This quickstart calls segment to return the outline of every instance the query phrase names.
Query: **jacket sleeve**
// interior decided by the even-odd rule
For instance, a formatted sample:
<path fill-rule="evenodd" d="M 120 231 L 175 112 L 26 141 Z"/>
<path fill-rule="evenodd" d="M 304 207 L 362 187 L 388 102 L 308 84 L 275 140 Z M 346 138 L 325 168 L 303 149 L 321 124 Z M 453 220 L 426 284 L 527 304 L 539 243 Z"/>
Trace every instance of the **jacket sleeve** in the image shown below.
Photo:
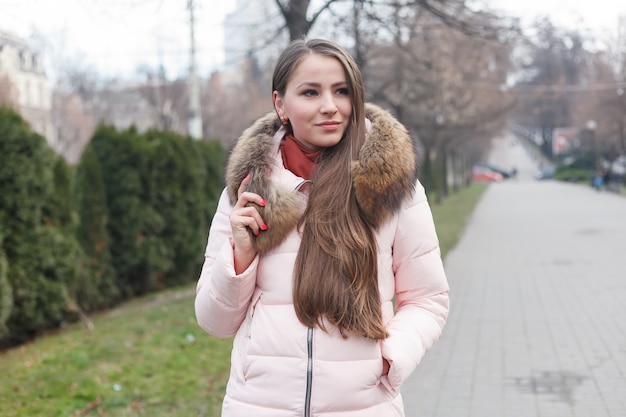
<path fill-rule="evenodd" d="M 246 271 L 239 275 L 235 273 L 234 267 L 232 235 L 229 217 L 232 207 L 228 199 L 226 190 L 221 195 L 215 215 L 212 221 L 205 253 L 205 258 L 196 290 L 195 310 L 198 323 L 205 331 L 214 336 L 221 338 L 231 337 L 236 333 L 245 316 L 246 311 L 256 285 L 256 274 L 258 262 L 258 255 Z"/>
<path fill-rule="evenodd" d="M 412 200 L 405 204 L 399 214 L 393 249 L 393 265 L 395 278 L 396 314 L 387 326 L 389 337 L 382 342 L 383 356 L 391 363 L 387 382 L 392 391 L 398 391 L 403 383 L 414 370 L 428 349 L 440 338 L 449 310 L 448 284 L 441 257 L 438 240 L 432 215 L 423 187 L 418 181 Z"/>

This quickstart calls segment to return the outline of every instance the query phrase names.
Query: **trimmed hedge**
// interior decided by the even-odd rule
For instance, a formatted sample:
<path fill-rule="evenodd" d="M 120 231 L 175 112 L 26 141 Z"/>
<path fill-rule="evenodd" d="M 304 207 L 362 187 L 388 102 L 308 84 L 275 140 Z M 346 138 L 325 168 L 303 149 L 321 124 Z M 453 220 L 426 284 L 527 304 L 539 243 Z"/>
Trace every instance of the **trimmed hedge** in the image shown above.
<path fill-rule="evenodd" d="M 7 274 L 8 264 L 5 253 L 2 249 L 2 233 L 0 230 L 0 340 L 8 333 L 7 321 L 11 313 L 13 304 L 12 288 L 9 283 Z"/>
<path fill-rule="evenodd" d="M 3 305 L 0 310 L 10 312 L 3 324 L 5 331 L 0 337 L 0 342 L 16 343 L 26 340 L 40 330 L 57 326 L 64 320 L 67 303 L 73 300 L 69 285 L 76 281 L 81 273 L 85 258 L 71 228 L 72 213 L 68 167 L 47 145 L 44 138 L 33 132 L 24 120 L 10 108 L 0 108 L 0 208 L 0 229 L 3 233 L 2 244 L 6 265 L 6 280 L 0 279 L 3 304 L 10 298 L 10 306 Z"/>
<path fill-rule="evenodd" d="M 222 168 L 223 154 L 220 145 L 198 141 L 169 132 L 149 131 L 144 134 L 138 134 L 134 127 L 120 132 L 109 126 L 100 126 L 89 143 L 99 162 L 104 183 L 107 212 L 106 232 L 110 239 L 110 249 L 112 264 L 116 277 L 116 285 L 123 297 L 137 296 L 152 291 L 183 284 L 197 279 L 208 228 L 222 184 Z"/>
<path fill-rule="evenodd" d="M 10 109 L 0 108 L 0 207 L 0 345 L 12 344 L 26 340 L 42 330 L 58 326 L 65 320 L 74 320 L 84 312 L 110 307 L 123 300 L 149 292 L 196 281 L 199 273 L 209 225 L 223 185 L 223 151 L 218 142 L 198 141 L 172 133 L 153 130 L 140 135 L 134 127 L 120 132 L 110 126 L 99 126 L 74 170 L 52 152 L 42 137 L 32 131 L 20 116 Z"/>
<path fill-rule="evenodd" d="M 75 290 L 77 300 L 80 306 L 87 310 L 95 310 L 113 305 L 120 300 L 120 292 L 116 286 L 114 270 L 111 263 L 110 242 L 107 230 L 108 211 L 104 184 L 99 161 L 92 147 L 87 147 L 75 172 L 75 204 L 79 219 L 76 231 L 77 238 L 84 250 L 89 260 L 87 267 L 90 271 L 91 280 L 77 283 Z"/>

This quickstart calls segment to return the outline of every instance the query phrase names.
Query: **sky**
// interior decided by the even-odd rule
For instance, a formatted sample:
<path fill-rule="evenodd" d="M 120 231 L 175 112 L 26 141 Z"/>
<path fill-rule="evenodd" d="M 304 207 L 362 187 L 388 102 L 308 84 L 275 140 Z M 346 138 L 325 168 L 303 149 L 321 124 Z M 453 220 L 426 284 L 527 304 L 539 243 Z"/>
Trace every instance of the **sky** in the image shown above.
<path fill-rule="evenodd" d="M 487 0 L 491 5 L 513 16 L 517 16 L 530 23 L 537 16 L 549 16 L 555 25 L 576 28 L 582 25 L 589 27 L 601 36 L 605 36 L 609 32 L 615 34 L 618 26 L 618 19 L 620 15 L 626 17 L 626 1 L 622 0 Z"/>
<path fill-rule="evenodd" d="M 137 74 L 137 69 L 143 67 L 155 72 L 163 64 L 170 79 L 185 74 L 189 67 L 189 14 L 187 6 L 188 0 L 0 0 L 0 30 L 37 42 L 32 34 L 37 32 L 46 43 L 38 42 L 38 49 L 43 49 L 45 61 L 49 70 L 64 64 L 79 64 L 92 68 L 105 77 L 129 78 Z M 547 15 L 558 25 L 577 27 L 582 24 L 591 28 L 601 36 L 607 36 L 608 32 L 616 33 L 618 15 L 626 15 L 626 0 L 482 0 L 488 1 L 491 7 L 521 18 L 526 22 L 539 15 Z M 236 0 L 195 0 L 195 29 L 198 71 L 203 76 L 220 67 L 223 60 L 223 22 L 227 13 L 234 11 Z"/>
<path fill-rule="evenodd" d="M 174 77 L 189 69 L 190 15 L 187 5 L 189 0 L 0 0 L 0 30 L 31 40 L 35 30 L 48 41 L 44 51 L 47 60 L 81 62 L 86 66 L 90 66 L 106 77 L 122 77 L 135 74 L 138 67 L 146 67 L 154 71 L 162 64 L 166 67 L 168 75 Z M 219 67 L 223 58 L 223 21 L 226 14 L 234 10 L 236 0 L 195 0 L 195 32 L 198 69 L 207 72 Z"/>

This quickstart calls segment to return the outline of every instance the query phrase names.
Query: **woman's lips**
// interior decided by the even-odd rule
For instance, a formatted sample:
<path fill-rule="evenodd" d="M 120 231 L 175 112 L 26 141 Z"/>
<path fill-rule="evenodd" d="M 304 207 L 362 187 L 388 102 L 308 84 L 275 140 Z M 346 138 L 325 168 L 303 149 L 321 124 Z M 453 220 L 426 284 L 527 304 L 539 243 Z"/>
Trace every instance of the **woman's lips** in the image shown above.
<path fill-rule="evenodd" d="M 326 130 L 331 131 L 335 130 L 341 126 L 341 123 L 336 121 L 329 121 L 327 122 L 323 122 L 316 125 Z"/>

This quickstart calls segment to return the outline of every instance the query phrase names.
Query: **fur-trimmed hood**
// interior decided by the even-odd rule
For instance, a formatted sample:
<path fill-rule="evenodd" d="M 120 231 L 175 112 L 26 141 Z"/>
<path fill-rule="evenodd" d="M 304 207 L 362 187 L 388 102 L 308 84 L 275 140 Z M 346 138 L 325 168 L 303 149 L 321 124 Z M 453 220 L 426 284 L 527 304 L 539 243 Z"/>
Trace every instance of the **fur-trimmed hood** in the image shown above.
<path fill-rule="evenodd" d="M 352 162 L 353 186 L 361 212 L 371 224 L 378 226 L 398 211 L 403 201 L 411 195 L 417 178 L 417 160 L 415 147 L 405 127 L 398 122 L 390 113 L 372 104 L 366 104 L 365 116 L 371 123 L 366 140 L 360 151 L 358 160 Z M 246 190 L 259 194 L 267 202 L 265 207 L 256 206 L 269 229 L 255 238 L 258 252 L 265 252 L 280 244 L 297 223 L 302 215 L 304 208 L 301 194 L 297 190 L 278 183 L 272 180 L 271 172 L 276 158 L 275 137 L 282 125 L 275 112 L 271 112 L 259 119 L 241 135 L 232 151 L 227 164 L 226 173 L 226 185 L 231 204 L 236 204 L 238 188 L 246 175 L 251 174 L 251 180 Z"/>

